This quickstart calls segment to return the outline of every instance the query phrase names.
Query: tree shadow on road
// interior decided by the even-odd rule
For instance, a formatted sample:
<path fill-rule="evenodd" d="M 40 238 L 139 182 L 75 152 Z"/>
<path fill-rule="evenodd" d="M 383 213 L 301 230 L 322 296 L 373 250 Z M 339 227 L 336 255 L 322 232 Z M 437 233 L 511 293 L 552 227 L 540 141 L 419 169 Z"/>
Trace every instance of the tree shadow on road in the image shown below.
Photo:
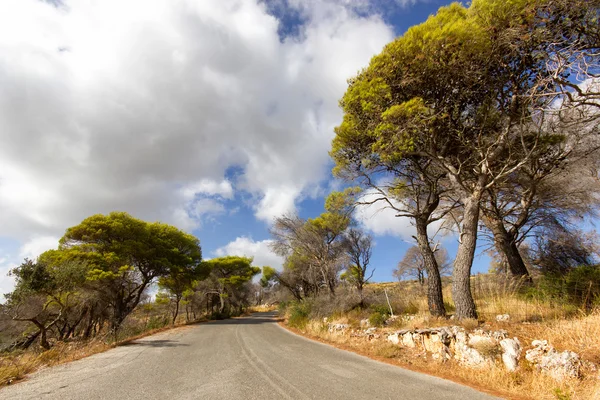
<path fill-rule="evenodd" d="M 210 321 L 210 325 L 249 325 L 271 323 L 275 323 L 279 320 L 276 313 L 254 313 L 249 316 L 227 319 L 220 320 Z"/>
<path fill-rule="evenodd" d="M 189 346 L 189 344 L 182 343 L 172 340 L 168 340 L 160 340 L 138 341 L 133 341 L 120 345 L 123 346 L 133 346 L 133 345 L 153 347 L 159 348 L 164 347 L 170 347 Z"/>

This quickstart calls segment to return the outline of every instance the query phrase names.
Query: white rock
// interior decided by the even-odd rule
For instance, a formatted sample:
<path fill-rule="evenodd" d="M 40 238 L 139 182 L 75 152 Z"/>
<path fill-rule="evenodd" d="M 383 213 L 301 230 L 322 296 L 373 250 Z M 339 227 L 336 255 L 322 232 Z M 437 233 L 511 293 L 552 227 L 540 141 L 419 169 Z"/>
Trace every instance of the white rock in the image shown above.
<path fill-rule="evenodd" d="M 387 341 L 392 342 L 390 343 L 396 344 L 396 345 L 400 343 L 400 341 L 398 333 L 394 333 L 387 336 Z"/>
<path fill-rule="evenodd" d="M 344 331 L 350 328 L 351 327 L 347 324 L 329 324 L 328 329 L 329 333 L 343 332 Z"/>
<path fill-rule="evenodd" d="M 519 341 L 516 337 L 513 339 L 504 339 L 500 342 L 503 352 L 502 356 L 502 360 L 506 368 L 510 371 L 516 371 L 518 364 L 518 360 L 521 354 L 522 348 Z"/>
<path fill-rule="evenodd" d="M 407 347 L 413 348 L 416 347 L 416 343 L 414 339 L 413 333 L 409 332 L 407 332 L 402 335 L 402 344 Z"/>
<path fill-rule="evenodd" d="M 534 340 L 532 343 L 533 349 L 527 350 L 525 358 L 529 361 L 539 370 L 551 376 L 555 379 L 561 381 L 567 378 L 576 378 L 580 376 L 581 361 L 579 357 L 576 353 L 569 351 L 558 352 L 545 340 Z"/>
<path fill-rule="evenodd" d="M 509 322 L 510 320 L 510 315 L 508 314 L 501 314 L 496 316 L 496 321 L 499 322 Z"/>
<path fill-rule="evenodd" d="M 360 327 L 363 328 L 368 328 L 370 327 L 370 323 L 369 319 L 362 319 L 360 322 Z"/>

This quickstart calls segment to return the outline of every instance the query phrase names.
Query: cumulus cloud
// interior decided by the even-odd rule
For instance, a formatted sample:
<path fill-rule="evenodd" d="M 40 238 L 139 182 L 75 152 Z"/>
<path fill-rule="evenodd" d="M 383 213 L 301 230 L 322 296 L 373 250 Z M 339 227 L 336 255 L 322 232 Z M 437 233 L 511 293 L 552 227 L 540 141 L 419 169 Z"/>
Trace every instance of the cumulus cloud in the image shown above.
<path fill-rule="evenodd" d="M 303 15 L 294 35 L 281 36 L 282 23 L 262 0 L 180 0 L 80 1 L 6 0 L 0 3 L 0 216 L 0 236 L 18 241 L 26 254 L 32 254 L 89 215 L 120 210 L 146 220 L 172 223 L 190 232 L 200 227 L 203 221 L 223 215 L 227 209 L 235 209 L 239 192 L 250 201 L 256 217 L 270 224 L 274 216 L 296 209 L 299 199 L 312 196 L 328 175 L 328 151 L 335 127 L 342 118 L 337 102 L 346 88 L 346 82 L 394 37 L 393 30 L 378 16 L 358 12 L 351 2 L 295 0 L 286 5 Z M 0 275 L 9 268 L 0 264 Z"/>
<path fill-rule="evenodd" d="M 238 237 L 233 241 L 215 251 L 215 255 L 219 257 L 224 256 L 231 255 L 251 257 L 254 259 L 253 264 L 257 266 L 269 266 L 281 270 L 283 263 L 283 258 L 273 253 L 269 246 L 272 241 L 270 240 L 255 241 L 248 237 Z"/>
<path fill-rule="evenodd" d="M 44 236 L 40 237 L 35 237 L 22 245 L 19 251 L 19 256 L 21 259 L 28 258 L 34 260 L 42 253 L 50 249 L 54 249 L 58 248 L 59 237 L 50 236 Z"/>
<path fill-rule="evenodd" d="M 10 292 L 14 286 L 14 278 L 5 274 L 13 268 L 17 267 L 17 265 L 12 259 L 9 254 L 4 253 L 0 249 L 0 271 L 5 272 L 0 275 L 0 303 L 3 299 L 3 295 Z"/>
<path fill-rule="evenodd" d="M 175 223 L 188 230 L 198 227 L 198 207 L 196 197 L 231 199 L 237 189 L 253 195 L 256 217 L 270 222 L 274 212 L 293 209 L 302 192 L 326 178 L 329 143 L 341 115 L 336 102 L 345 90 L 347 80 L 392 38 L 393 32 L 379 17 L 359 15 L 342 2 L 315 2 L 303 11 L 310 14 L 299 37 L 279 38 L 279 22 L 262 2 L 242 1 L 143 0 L 88 2 L 72 0 L 53 4 L 36 0 L 6 0 L 0 6 L 0 138 L 3 144 L 0 150 L 0 234 L 25 240 L 35 235 L 55 235 L 92 213 L 124 210 L 142 218 Z M 236 183 L 226 180 L 226 172 L 233 166 L 242 169 Z"/>
<path fill-rule="evenodd" d="M 386 202 L 379 201 L 372 204 L 358 206 L 354 213 L 354 217 L 364 229 L 376 235 L 382 236 L 386 235 L 399 237 L 401 240 L 413 243 L 416 230 L 411 218 L 405 217 L 397 217 L 398 212 L 388 206 Z M 380 196 L 372 190 L 366 190 L 361 198 L 361 201 L 367 203 L 375 201 Z M 431 240 L 438 231 L 443 221 L 438 221 L 429 225 L 428 230 Z M 402 209 L 402 205 L 398 202 L 394 202 L 395 207 Z"/>

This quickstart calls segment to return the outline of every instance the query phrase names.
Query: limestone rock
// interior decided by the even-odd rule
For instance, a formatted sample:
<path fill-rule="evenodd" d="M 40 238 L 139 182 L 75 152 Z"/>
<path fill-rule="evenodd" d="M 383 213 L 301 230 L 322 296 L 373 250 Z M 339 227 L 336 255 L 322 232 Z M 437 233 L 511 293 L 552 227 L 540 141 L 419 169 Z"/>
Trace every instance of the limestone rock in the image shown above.
<path fill-rule="evenodd" d="M 400 343 L 399 335 L 398 333 L 394 333 L 387 336 L 387 341 L 391 342 L 392 344 L 396 344 L 396 345 Z"/>
<path fill-rule="evenodd" d="M 522 351 L 522 347 L 517 337 L 511 339 L 507 338 L 500 341 L 500 345 L 503 351 L 502 356 L 502 360 L 506 368 L 510 371 L 516 371 L 518 364 L 518 360 Z"/>
<path fill-rule="evenodd" d="M 364 331 L 366 335 L 374 334 L 377 330 L 377 328 L 375 327 L 371 327 L 369 328 Z"/>
<path fill-rule="evenodd" d="M 330 333 L 334 333 L 343 332 L 348 329 L 350 328 L 349 324 L 344 324 L 338 323 L 336 324 L 329 324 L 328 327 L 328 332 Z"/>
<path fill-rule="evenodd" d="M 499 322 L 509 322 L 510 320 L 510 315 L 508 314 L 501 314 L 496 316 L 496 321 Z"/>
<path fill-rule="evenodd" d="M 561 381 L 567 378 L 576 378 L 580 376 L 581 361 L 579 357 L 576 353 L 569 351 L 558 352 L 545 340 L 534 340 L 532 343 L 533 349 L 527 350 L 525 358 L 529 361 L 539 370 L 551 376 L 555 379 Z"/>

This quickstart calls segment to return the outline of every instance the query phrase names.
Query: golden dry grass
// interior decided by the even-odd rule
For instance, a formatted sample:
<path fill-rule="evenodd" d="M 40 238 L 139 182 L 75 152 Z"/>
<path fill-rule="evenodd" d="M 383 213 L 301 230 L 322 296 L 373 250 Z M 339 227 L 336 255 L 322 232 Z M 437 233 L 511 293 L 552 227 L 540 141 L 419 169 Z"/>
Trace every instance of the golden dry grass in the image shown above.
<path fill-rule="evenodd" d="M 579 314 L 569 306 L 530 300 L 519 295 L 519 285 L 500 285 L 484 276 L 472 280 L 473 292 L 480 316 L 479 320 L 451 321 L 441 318 L 434 318 L 427 315 L 427 305 L 419 285 L 413 282 L 399 284 L 395 282 L 369 285 L 371 293 L 386 290 L 393 304 L 410 304 L 418 306 L 418 313 L 409 317 L 397 320 L 389 327 L 382 330 L 413 329 L 459 324 L 469 330 L 479 327 L 496 330 L 501 329 L 507 330 L 510 336 L 519 338 L 525 350 L 531 347 L 531 340 L 545 339 L 559 351 L 568 350 L 578 353 L 583 360 L 600 365 L 600 310 L 587 315 Z M 522 399 L 540 399 L 579 400 L 600 399 L 600 372 L 588 366 L 582 369 L 582 378 L 559 382 L 535 370 L 523 359 L 518 372 L 510 373 L 499 363 L 491 368 L 477 369 L 461 366 L 452 359 L 443 363 L 422 353 L 392 345 L 383 338 L 369 341 L 364 338 L 355 338 L 347 334 L 329 333 L 324 322 L 311 320 L 300 333 L 318 340 L 386 362 L 449 379 L 507 398 Z M 334 323 L 347 323 L 357 328 L 356 312 L 345 315 L 336 315 Z M 509 322 L 497 322 L 494 317 L 499 314 L 511 315 Z M 444 288 L 445 299 L 451 299 L 447 283 Z"/>
<path fill-rule="evenodd" d="M 6 385 L 24 378 L 26 375 L 44 367 L 55 365 L 76 360 L 107 350 L 115 346 L 96 339 L 95 341 L 85 342 L 58 343 L 48 351 L 39 351 L 33 350 L 22 352 L 16 352 L 0 357 L 0 386 Z"/>
<path fill-rule="evenodd" d="M 246 311 L 251 313 L 254 312 L 267 312 L 277 310 L 277 306 L 275 305 L 258 305 L 256 306 L 250 306 Z"/>
<path fill-rule="evenodd" d="M 520 368 L 515 374 L 506 370 L 499 363 L 491 368 L 479 369 L 466 367 L 459 364 L 454 360 L 442 362 L 420 352 L 393 345 L 382 339 L 369 341 L 363 338 L 355 338 L 345 334 L 328 332 L 325 324 L 321 321 L 309 321 L 303 331 L 295 331 L 317 340 L 348 350 L 403 367 L 448 379 L 509 399 L 561 399 L 579 400 L 600 399 L 600 382 L 596 374 L 589 372 L 580 379 L 575 379 L 558 382 L 546 375 L 534 370 L 524 362 Z M 339 319 L 334 323 L 342 323 L 343 319 Z"/>

